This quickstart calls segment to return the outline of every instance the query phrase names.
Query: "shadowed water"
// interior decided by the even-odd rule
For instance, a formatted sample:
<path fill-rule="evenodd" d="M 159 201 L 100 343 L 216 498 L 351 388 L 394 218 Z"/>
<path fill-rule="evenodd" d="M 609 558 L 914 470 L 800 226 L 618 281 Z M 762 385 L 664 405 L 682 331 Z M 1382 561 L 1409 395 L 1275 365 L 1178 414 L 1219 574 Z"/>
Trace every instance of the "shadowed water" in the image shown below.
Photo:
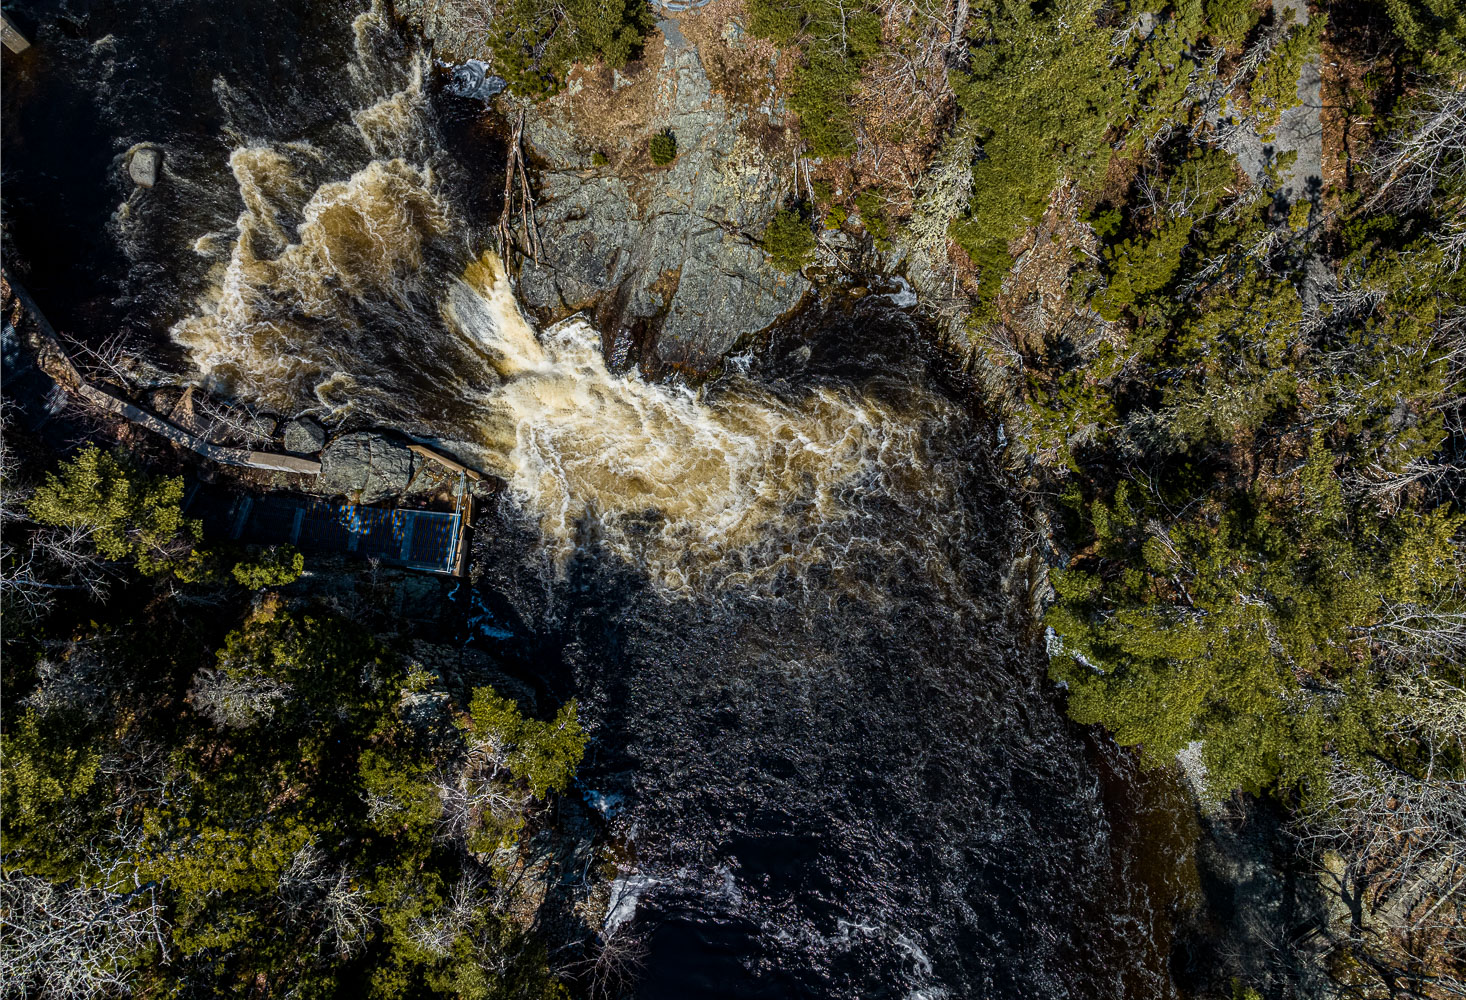
<path fill-rule="evenodd" d="M 541 644 L 532 669 L 557 695 L 577 694 L 594 740 L 581 780 L 608 809 L 625 857 L 611 922 L 614 935 L 647 949 L 638 994 L 644 997 L 1162 997 L 1174 995 L 1168 972 L 1170 913 L 1190 893 L 1188 805 L 1172 788 L 1141 780 L 1125 754 L 1088 741 L 1063 721 L 1038 653 L 1015 618 L 1002 580 L 1019 549 L 1016 512 L 989 463 L 993 442 L 981 423 L 953 407 L 911 425 L 920 430 L 925 474 L 949 490 L 944 510 L 919 519 L 880 486 L 845 499 L 854 513 L 822 528 L 847 561 L 752 589 L 680 600 L 612 556 L 595 521 L 582 523 L 567 579 L 557 586 L 548 567 L 535 572 L 535 533 L 516 534 L 517 505 L 506 499 L 484 552 L 483 592 L 521 611 L 514 641 L 484 639 L 481 644 L 514 664 L 527 631 Z M 808 341 L 777 342 L 751 366 L 762 382 L 785 388 L 835 382 L 874 400 L 937 391 L 910 323 L 870 308 L 834 321 Z M 801 364 L 799 346 L 814 346 L 812 361 Z"/>
<path fill-rule="evenodd" d="M 307 140 L 252 142 L 235 147 L 228 162 L 243 210 L 230 230 L 199 234 L 194 252 L 215 260 L 194 311 L 171 331 L 209 385 L 288 414 L 311 408 L 337 419 L 360 417 L 401 424 L 447 441 L 461 454 L 502 477 L 562 563 L 572 553 L 575 522 L 594 515 L 606 547 L 664 587 L 687 595 L 799 579 L 820 568 L 862 584 L 845 570 L 885 544 L 866 500 L 877 497 L 918 521 L 936 522 L 951 505 L 950 484 L 931 472 L 924 439 L 957 411 L 936 395 L 908 390 L 881 400 L 830 380 L 779 393 L 734 376 L 707 393 L 609 372 L 600 348 L 600 334 L 580 317 L 537 332 L 522 315 L 500 261 L 490 252 L 471 258 L 461 251 L 484 238 L 435 174 L 436 115 L 425 92 L 427 60 L 418 50 L 387 59 L 394 36 L 381 11 L 356 17 L 350 79 L 365 107 L 350 116 L 359 132 L 359 158 L 336 162 Z"/>

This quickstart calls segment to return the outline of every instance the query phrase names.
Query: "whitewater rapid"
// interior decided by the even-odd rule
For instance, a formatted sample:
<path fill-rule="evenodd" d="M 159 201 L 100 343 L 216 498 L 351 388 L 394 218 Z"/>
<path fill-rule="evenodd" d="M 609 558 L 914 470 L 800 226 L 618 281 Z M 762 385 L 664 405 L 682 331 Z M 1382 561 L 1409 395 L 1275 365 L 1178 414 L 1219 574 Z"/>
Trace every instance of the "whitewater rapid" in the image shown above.
<path fill-rule="evenodd" d="M 777 392 L 734 374 L 710 391 L 646 380 L 637 372 L 610 372 L 598 331 L 580 315 L 537 331 L 521 310 L 502 260 L 492 251 L 474 252 L 475 235 L 439 178 L 427 136 L 434 127 L 420 53 L 398 68 L 376 55 L 382 15 L 368 12 L 357 19 L 354 79 L 366 107 L 351 116 L 359 138 L 359 159 L 331 158 L 307 142 L 248 142 L 233 150 L 228 163 L 243 208 L 231 233 L 204 234 L 195 249 L 218 258 L 209 287 L 172 331 L 208 384 L 284 413 L 310 411 L 337 421 L 365 417 L 449 442 L 456 452 L 503 480 L 563 566 L 591 523 L 602 546 L 667 589 L 686 594 L 799 580 L 812 570 L 839 573 L 855 565 L 851 548 L 882 545 L 878 530 L 860 531 L 858 501 L 876 493 L 913 506 L 911 517 L 935 521 L 949 502 L 949 488 L 930 472 L 924 444 L 933 423 L 954 418 L 956 409 L 931 394 L 908 393 L 896 404 L 843 385 L 815 384 Z"/>
<path fill-rule="evenodd" d="M 115 5 L 89 5 L 83 35 L 53 30 L 41 52 L 55 62 L 28 101 L 31 150 L 7 167 L 7 216 L 36 247 L 35 284 L 85 296 L 65 322 L 76 330 L 172 330 L 178 355 L 145 341 L 161 365 L 282 416 L 310 411 L 340 429 L 396 426 L 494 471 L 506 485 L 475 504 L 473 571 L 428 624 L 405 620 L 404 632 L 486 656 L 487 681 L 542 711 L 575 697 L 590 743 L 578 778 L 590 804 L 578 815 L 573 792 L 552 811 L 562 833 L 592 841 L 593 865 L 577 854 L 564 879 L 609 889 L 605 917 L 546 906 L 542 923 L 555 967 L 587 992 L 591 972 L 560 935 L 608 933 L 643 957 L 625 991 L 644 1000 L 731 997 L 1171 1000 L 1178 950 L 1174 923 L 1190 898 L 1185 799 L 1155 795 L 1126 753 L 1065 723 L 1008 579 L 1028 552 L 1018 497 L 995 468 L 996 438 L 950 388 L 951 371 L 900 305 L 869 294 L 848 312 L 805 316 L 750 347 L 705 387 L 650 381 L 605 362 L 596 329 L 582 317 L 539 328 L 515 304 L 512 269 L 491 255 L 503 152 L 481 106 L 448 93 L 417 38 L 394 27 L 381 5 L 359 17 L 350 0 L 173 0 L 164 16 L 140 18 Z M 136 190 L 109 152 L 144 142 L 165 149 L 162 181 Z M 68 0 L 39 0 L 37 8 L 80 10 Z M 103 174 L 116 182 L 89 203 Z"/>

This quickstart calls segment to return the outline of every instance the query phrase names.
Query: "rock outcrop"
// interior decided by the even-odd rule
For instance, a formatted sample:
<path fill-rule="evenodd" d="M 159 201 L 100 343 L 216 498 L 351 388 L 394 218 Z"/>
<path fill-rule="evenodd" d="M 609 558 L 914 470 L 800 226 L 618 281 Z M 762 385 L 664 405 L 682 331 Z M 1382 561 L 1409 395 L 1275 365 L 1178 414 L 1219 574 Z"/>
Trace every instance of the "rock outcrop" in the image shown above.
<path fill-rule="evenodd" d="M 1296 154 L 1293 162 L 1282 172 L 1280 193 L 1290 204 L 1305 200 L 1316 201 L 1321 194 L 1323 181 L 1322 72 L 1320 57 L 1314 54 L 1303 66 L 1297 88 L 1298 104 L 1280 113 L 1274 134 L 1260 135 L 1251 123 L 1232 132 L 1223 146 L 1237 158 L 1240 167 L 1257 183 L 1265 181 L 1268 169 L 1282 154 Z M 1305 0 L 1278 0 L 1274 5 L 1276 17 L 1291 15 L 1294 24 L 1302 26 L 1309 23 L 1309 6 Z"/>
<path fill-rule="evenodd" d="M 616 358 L 624 357 L 630 330 L 644 347 L 655 336 L 655 361 L 695 371 L 709 370 L 742 336 L 769 327 L 799 304 L 810 285 L 801 275 L 786 275 L 772 266 L 756 242 L 794 184 L 794 144 L 773 86 L 774 48 L 747 38 L 733 11 L 722 13 L 691 0 L 661 7 L 666 16 L 648 38 L 642 59 L 616 71 L 602 66 L 577 66 L 563 92 L 550 100 L 523 100 L 507 92 L 495 98 L 502 112 L 526 112 L 525 140 L 535 166 L 536 219 L 544 251 L 539 261 L 523 261 L 519 291 L 526 304 L 550 320 L 586 309 L 611 336 Z M 443 0 L 402 0 L 397 10 L 432 41 L 439 57 L 459 61 L 450 88 L 457 94 L 493 78 L 472 61 L 489 57 L 486 31 Z M 646 149 L 651 136 L 670 129 L 677 139 L 678 156 L 666 167 L 652 165 Z M 729 78 L 744 92 L 730 97 Z"/>
<path fill-rule="evenodd" d="M 144 188 L 151 188 L 155 186 L 161 165 L 162 153 L 156 148 L 144 146 L 134 150 L 128 159 L 128 174 L 135 184 Z"/>
<path fill-rule="evenodd" d="M 366 431 L 348 434 L 336 439 L 322 454 L 319 489 L 329 495 L 342 495 L 355 502 L 370 503 L 398 495 L 406 491 L 412 480 L 414 455 L 404 444 L 382 433 Z"/>
<path fill-rule="evenodd" d="M 786 275 L 772 267 L 757 241 L 793 179 L 792 164 L 749 136 L 748 117 L 763 114 L 757 109 L 731 105 L 713 90 L 699 54 L 671 21 L 662 21 L 662 61 L 642 69 L 640 80 L 608 73 L 611 100 L 635 101 L 634 88 L 646 88 L 646 117 L 636 132 L 622 133 L 607 165 L 593 165 L 598 142 L 585 134 L 586 102 L 575 86 L 555 100 L 527 106 L 526 139 L 545 168 L 541 174 L 537 220 L 545 251 L 540 261 L 525 260 L 519 289 L 528 305 L 558 315 L 589 308 L 626 326 L 641 321 L 660 325 L 655 348 L 660 362 L 706 371 L 744 335 L 768 327 L 799 303 L 810 285 L 801 275 Z M 649 137 L 667 129 L 676 136 L 678 155 L 666 168 L 652 167 L 643 152 Z"/>

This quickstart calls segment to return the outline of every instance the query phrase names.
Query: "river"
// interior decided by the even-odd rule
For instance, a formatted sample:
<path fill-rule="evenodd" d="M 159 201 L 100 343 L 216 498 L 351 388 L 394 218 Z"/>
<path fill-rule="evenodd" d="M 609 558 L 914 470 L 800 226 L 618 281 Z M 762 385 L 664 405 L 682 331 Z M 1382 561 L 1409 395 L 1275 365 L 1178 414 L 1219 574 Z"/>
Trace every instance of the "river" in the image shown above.
<path fill-rule="evenodd" d="M 595 329 L 578 317 L 544 330 L 523 315 L 490 241 L 503 133 L 478 105 L 443 92 L 445 73 L 382 11 L 300 1 L 131 3 L 58 1 L 28 7 L 33 47 L 6 82 L 6 254 L 57 325 L 97 344 L 117 330 L 173 375 L 287 414 L 306 410 L 343 425 L 390 424 L 437 439 L 503 479 L 479 602 L 506 610 L 502 624 L 468 639 L 556 698 L 577 697 L 592 742 L 580 784 L 603 808 L 620 863 L 607 931 L 642 948 L 639 997 L 1159 998 L 1177 995 L 1171 973 L 1174 921 L 1196 904 L 1193 809 L 1171 773 L 1140 774 L 1127 753 L 1065 721 L 1018 583 L 1004 585 L 1023 550 L 1024 516 L 998 467 L 996 435 L 911 316 L 873 295 L 852 309 L 813 310 L 697 388 L 609 370 Z M 134 189 L 124 174 L 128 151 L 141 142 L 163 149 L 164 177 L 153 191 Z"/>

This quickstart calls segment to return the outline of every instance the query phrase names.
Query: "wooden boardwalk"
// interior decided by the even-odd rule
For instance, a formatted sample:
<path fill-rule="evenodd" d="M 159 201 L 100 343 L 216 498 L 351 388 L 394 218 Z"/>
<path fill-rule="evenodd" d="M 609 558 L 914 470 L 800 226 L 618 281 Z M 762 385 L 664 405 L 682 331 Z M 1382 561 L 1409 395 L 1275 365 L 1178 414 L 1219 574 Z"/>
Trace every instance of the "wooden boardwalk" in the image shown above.
<path fill-rule="evenodd" d="M 215 445 L 176 425 L 88 382 L 71 361 L 51 326 L 28 293 L 7 273 L 6 279 L 12 291 L 34 323 L 37 340 L 37 365 L 64 390 L 96 407 L 136 424 L 210 460 L 228 465 L 308 475 L 318 475 L 322 469 L 319 461 L 283 454 Z"/>

